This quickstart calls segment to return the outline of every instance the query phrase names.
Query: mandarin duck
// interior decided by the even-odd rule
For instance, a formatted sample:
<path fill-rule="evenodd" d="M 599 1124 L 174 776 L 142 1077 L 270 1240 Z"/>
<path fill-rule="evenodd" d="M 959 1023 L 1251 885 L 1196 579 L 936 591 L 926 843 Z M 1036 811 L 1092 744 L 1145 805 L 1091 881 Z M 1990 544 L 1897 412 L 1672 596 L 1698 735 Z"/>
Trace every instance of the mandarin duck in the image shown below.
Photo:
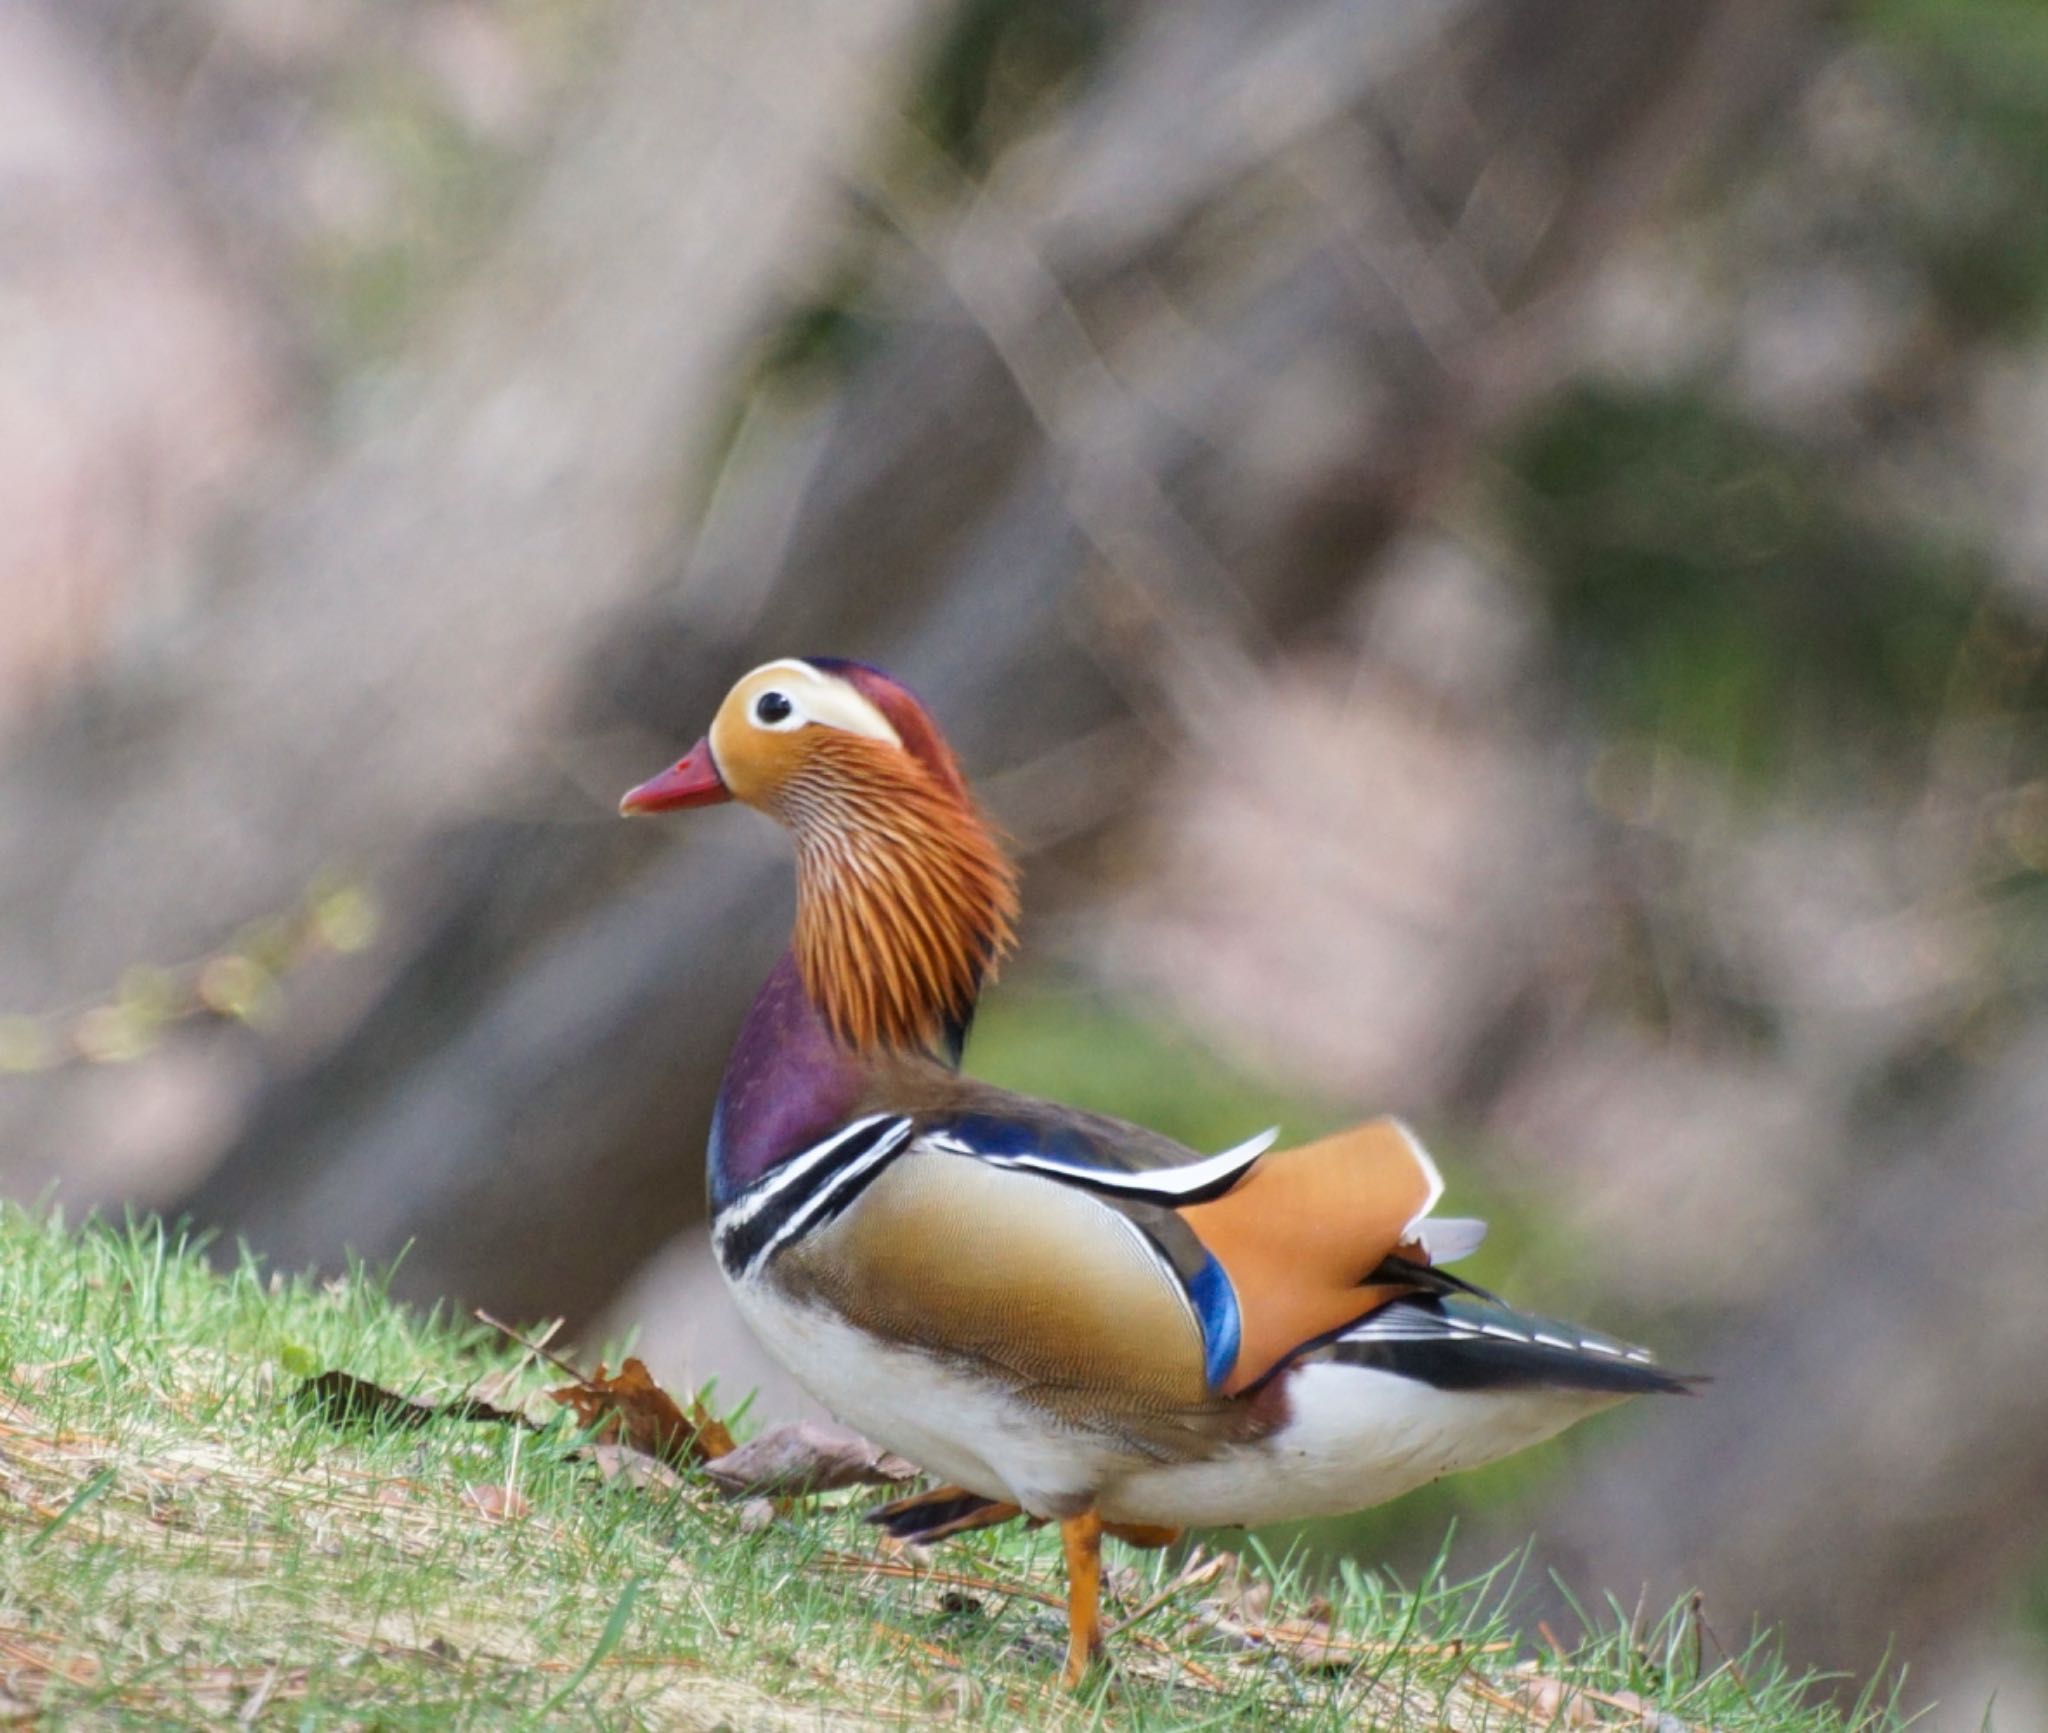
<path fill-rule="evenodd" d="M 1403 1123 L 1383 1118 L 1303 1146 L 1276 1150 L 1274 1131 L 1206 1157 L 1135 1124 L 1021 1095 L 964 1076 L 958 1066 L 978 995 L 1012 942 L 1017 879 L 931 716 L 903 684 L 864 663 L 818 658 L 773 661 L 740 679 L 688 755 L 622 798 L 626 815 L 741 800 L 792 833 L 799 880 L 793 939 L 747 1014 L 717 1096 L 707 1152 L 713 1247 L 739 1310 L 778 1361 L 837 1416 L 950 1484 L 874 1512 L 895 1535 L 925 1539 L 1021 1514 L 1060 1525 L 1069 1579 L 1066 1684 L 1077 1686 L 1100 1647 L 1100 1544 L 1104 1531 L 1157 1545 L 1187 1526 L 1245 1525 L 1354 1511 L 1530 1445 L 1629 1395 L 1685 1388 L 1638 1347 L 1516 1311 L 1441 1267 L 1478 1244 L 1484 1224 L 1433 1217 L 1444 1182 Z"/>

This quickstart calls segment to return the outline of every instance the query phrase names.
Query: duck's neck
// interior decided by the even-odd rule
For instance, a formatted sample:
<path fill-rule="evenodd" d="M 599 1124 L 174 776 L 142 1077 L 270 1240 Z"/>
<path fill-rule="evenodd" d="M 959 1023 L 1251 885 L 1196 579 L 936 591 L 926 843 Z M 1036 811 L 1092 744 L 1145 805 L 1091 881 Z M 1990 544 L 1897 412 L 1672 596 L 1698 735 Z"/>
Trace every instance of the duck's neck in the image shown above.
<path fill-rule="evenodd" d="M 868 1086 L 868 1069 L 860 1056 L 834 1037 L 803 988 L 794 954 L 786 952 L 767 978 L 748 1013 L 723 1076 L 712 1123 L 709 1152 L 709 1188 L 714 1211 L 782 1161 L 821 1140 L 855 1113 Z"/>
<path fill-rule="evenodd" d="M 883 1079 L 903 1063 L 955 1066 L 981 988 L 1010 942 L 1016 906 L 1014 870 L 966 798 L 928 779 L 905 777 L 888 786 L 850 778 L 797 789 L 782 814 L 796 837 L 798 902 L 791 951 L 775 966 L 748 1015 L 725 1074 L 713 1127 L 710 1176 L 714 1208 L 860 1111 L 882 1111 L 889 1103 L 871 1101 Z"/>
<path fill-rule="evenodd" d="M 947 784 L 905 754 L 873 751 L 871 742 L 838 745 L 843 758 L 837 774 L 818 773 L 789 792 L 782 812 L 794 837 L 798 866 L 798 897 L 793 946 L 805 990 L 834 1034 L 858 1052 L 937 1052 L 954 1058 L 982 985 L 1009 946 L 1017 906 L 1014 869 L 961 786 Z"/>

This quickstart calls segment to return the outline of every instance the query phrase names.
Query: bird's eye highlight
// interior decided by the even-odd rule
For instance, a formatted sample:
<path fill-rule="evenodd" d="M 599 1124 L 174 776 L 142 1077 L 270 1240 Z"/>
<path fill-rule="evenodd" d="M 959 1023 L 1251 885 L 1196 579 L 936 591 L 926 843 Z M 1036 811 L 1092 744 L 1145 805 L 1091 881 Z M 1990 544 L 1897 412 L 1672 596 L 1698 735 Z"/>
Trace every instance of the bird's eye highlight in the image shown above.
<path fill-rule="evenodd" d="M 755 715 L 759 722 L 772 726 L 787 720 L 793 712 L 793 705 L 786 695 L 778 691 L 769 691 L 760 696 L 754 707 Z"/>

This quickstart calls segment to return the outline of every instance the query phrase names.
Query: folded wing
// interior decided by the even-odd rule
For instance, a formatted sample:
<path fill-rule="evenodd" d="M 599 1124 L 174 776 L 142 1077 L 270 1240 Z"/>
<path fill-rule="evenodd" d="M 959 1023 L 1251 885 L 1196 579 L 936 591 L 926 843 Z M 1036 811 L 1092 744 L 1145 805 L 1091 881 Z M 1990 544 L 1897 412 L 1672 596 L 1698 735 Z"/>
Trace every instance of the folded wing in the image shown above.
<path fill-rule="evenodd" d="M 1412 1133 L 1396 1119 L 1379 1119 L 1304 1146 L 1265 1155 L 1225 1194 L 1177 1211 L 1219 1265 L 1234 1292 L 1239 1319 L 1238 1351 L 1217 1387 L 1232 1395 L 1255 1383 L 1301 1346 L 1350 1324 L 1413 1289 L 1407 1281 L 1378 1279 L 1389 1257 L 1401 1252 L 1421 1264 L 1430 1261 L 1428 1215 L 1444 1189 L 1439 1172 Z M 1470 1250 L 1475 1224 L 1459 1223 L 1450 1250 Z"/>
<path fill-rule="evenodd" d="M 1478 1222 L 1428 1220 L 1443 1183 L 1425 1150 L 1400 1121 L 1380 1119 L 1301 1147 L 1273 1152 L 1271 1131 L 1215 1156 L 1200 1157 L 1147 1131 L 981 1088 L 969 1108 L 917 1116 L 914 1133 L 863 1191 L 858 1208 L 825 1226 L 810 1249 L 787 1246 L 785 1279 L 831 1286 L 833 1303 L 881 1335 L 969 1354 L 997 1372 L 1044 1390 L 1123 1390 L 1138 1409 L 1194 1411 L 1249 1389 L 1290 1356 L 1416 1291 L 1428 1266 L 1468 1252 L 1484 1231 Z"/>

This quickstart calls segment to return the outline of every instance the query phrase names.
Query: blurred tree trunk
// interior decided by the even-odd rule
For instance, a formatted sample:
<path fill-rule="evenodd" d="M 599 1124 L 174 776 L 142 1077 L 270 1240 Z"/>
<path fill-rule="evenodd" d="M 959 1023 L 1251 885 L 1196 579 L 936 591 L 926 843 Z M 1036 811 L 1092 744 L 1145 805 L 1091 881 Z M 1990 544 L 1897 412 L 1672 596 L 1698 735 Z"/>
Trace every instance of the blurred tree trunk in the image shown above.
<path fill-rule="evenodd" d="M 307 1066 L 271 1083 L 237 1146 L 189 1202 L 286 1262 L 412 1248 L 399 1280 L 414 1293 L 460 1293 L 516 1312 L 585 1315 L 699 1210 L 701 1136 L 729 1031 L 786 932 L 786 871 L 764 826 L 728 814 L 679 829 L 658 857 L 649 830 L 611 824 L 607 798 L 696 733 L 732 675 L 764 656 L 818 648 L 875 656 L 917 684 L 978 770 L 1016 769 L 997 803 L 1025 837 L 1101 823 L 1143 775 L 1144 738 L 1100 731 L 1134 712 L 1168 725 L 1274 641 L 1315 629 L 1475 432 L 1542 379 L 1550 323 L 1584 268 L 1684 159 L 1791 68 L 1796 6 L 1735 3 L 1651 12 L 1589 0 L 1534 18 L 1515 4 L 1374 8 L 1300 1 L 1257 11 L 1221 4 L 1140 9 L 1079 102 L 972 197 L 929 157 L 860 189 L 887 221 L 879 343 L 819 413 L 785 423 L 763 460 L 730 465 L 701 538 L 580 664 L 556 654 L 574 717 L 497 772 L 543 810 L 430 833 L 400 874 L 416 911 L 404 964 L 355 1026 Z M 1253 247 L 1230 231 L 1255 206 L 1266 224 Z"/>
<path fill-rule="evenodd" d="M 1539 1514 L 1540 1550 L 1574 1586 L 1597 1585 L 1626 1603 L 1645 1580 L 1654 1612 L 1696 1588 L 1723 1641 L 1739 1648 L 1756 1608 L 1783 1632 L 1787 1653 L 1846 1671 L 1849 1696 L 1881 1661 L 1919 1663 L 1996 1613 L 2016 1577 L 2037 1565 L 2048 1530 L 2048 1400 L 2040 1321 L 2048 1312 L 2048 1262 L 2039 1249 L 2048 1196 L 2040 1128 L 2048 1122 L 2048 1026 L 2037 1024 L 1959 1091 L 1873 1133 L 1865 1187 L 1843 1198 L 1830 1235 L 1813 1245 L 1799 1280 L 1774 1291 L 1766 1309 L 1710 1348 L 1702 1367 L 1714 1380 L 1697 1400 L 1659 1404 L 1629 1440 Z M 1503 1539 L 1528 1533 L 1526 1523 L 1475 1538 L 1471 1556 L 1493 1562 Z M 1962 1703 L 1953 1726 L 1977 1725 L 1980 1706 Z M 1930 1680 L 1916 1671 L 1909 1697 L 1924 1702 Z"/>
<path fill-rule="evenodd" d="M 389 869 L 402 949 L 443 837 L 474 815 L 536 805 L 573 669 L 622 604 L 639 597 L 672 524 L 707 413 L 763 314 L 816 259 L 838 208 L 843 164 L 873 130 L 910 37 L 932 10 L 917 0 L 761 7 L 710 0 L 687 7 L 642 6 L 618 33 L 615 56 L 478 278 L 340 418 L 349 437 L 214 550 L 213 592 L 180 629 L 78 692 L 0 765 L 0 973 L 8 1011 L 37 1011 L 103 994 L 130 964 L 169 963 L 223 944 L 241 924 L 290 908 L 325 870 Z M 88 1162 L 108 1123 L 196 1056 L 189 1038 L 135 1067 L 68 1069 L 0 1091 L 8 1189 L 31 1194 Z M 248 1045 L 229 1035 L 197 1059 L 246 1066 Z M 152 1194 L 147 1168 L 122 1187 Z M 283 1050 L 313 1036 L 288 1025 Z M 289 1063 L 273 1042 L 256 1059 Z"/>
<path fill-rule="evenodd" d="M 887 122 L 920 8 L 874 0 L 863 6 L 645 8 L 588 123 L 569 131 L 528 213 L 333 471 L 247 533 L 219 607 L 181 657 L 98 694 L 0 769 L 17 830 L 0 842 L 0 972 L 24 1009 L 85 994 L 130 962 L 200 951 L 336 864 L 367 866 L 394 915 L 382 946 L 263 1043 L 228 1152 L 187 1202 L 285 1264 L 409 1252 L 401 1287 L 581 1317 L 699 1210 L 701 1132 L 729 1031 L 785 931 L 787 875 L 764 828 L 728 814 L 669 832 L 614 823 L 610 797 L 697 731 L 731 676 L 765 655 L 831 649 L 885 660 L 920 686 L 979 771 L 1009 769 L 997 802 L 1028 839 L 1105 821 L 1143 778 L 1146 731 L 1199 722 L 1204 681 L 1241 679 L 1270 644 L 1314 631 L 1483 427 L 1539 385 L 1583 270 L 1682 164 L 1798 72 L 1796 0 L 1737 0 L 1649 11 L 1613 0 L 1364 6 L 1328 0 L 1132 7 L 1077 97 L 975 189 Z M 767 391 L 744 405 L 700 535 L 682 546 L 692 458 L 733 424 L 731 383 L 749 337 L 795 278 L 832 276 L 867 260 L 856 312 L 870 344 L 818 407 Z M 149 1059 L 128 1070 L 65 1071 L 8 1096 L 17 1189 L 55 1173 L 111 1100 L 148 1087 Z M 249 1063 L 251 1046 L 231 1032 L 176 1043 L 184 1061 Z M 850 236 L 829 215 L 835 179 L 871 214 Z"/>
<path fill-rule="evenodd" d="M 272 1035 L 196 1031 L 134 1067 L 71 1069 L 0 1091 L 8 1189 L 38 1191 L 174 1066 L 204 1067 L 233 1106 L 185 1203 L 286 1264 L 408 1254 L 401 1288 L 583 1318 L 699 1210 L 702 1130 L 731 1028 L 786 930 L 788 869 L 767 827 L 730 813 L 671 828 L 616 824 L 611 798 L 697 733 L 732 675 L 769 654 L 865 653 L 905 673 L 932 702 L 1028 848 L 1110 823 L 1142 789 L 1152 756 L 1273 647 L 1311 637 L 1487 427 L 1544 385 L 1586 269 L 1690 156 L 1716 148 L 1805 72 L 1800 0 L 1694 4 L 1179 0 L 1121 8 L 1090 77 L 975 186 L 900 120 L 922 34 L 954 15 L 935 0 L 762 7 L 706 0 L 632 12 L 613 68 L 490 263 L 366 408 L 335 459 L 225 550 L 229 577 L 187 640 L 109 678 L 0 765 L 0 968 L 9 1010 L 65 1003 L 103 989 L 128 964 L 203 952 L 335 866 L 370 873 L 392 917 L 378 951 L 315 980 Z M 2033 1226 L 2045 1217 L 2040 1049 L 2014 1059 L 1844 1212 L 1803 1283 L 1709 1357 L 1710 1394 L 1665 1407 L 1540 1525 L 1575 1583 L 1701 1585 L 1727 1639 L 1762 1605 L 1806 1655 L 1858 1665 L 1884 1630 L 1918 1653 L 2039 1544 L 2044 1517 Z M 851 359 L 788 382 L 760 358 L 779 311 L 814 300 L 859 332 Z M 1893 1375 L 1898 1332 L 1973 1346 Z"/>

